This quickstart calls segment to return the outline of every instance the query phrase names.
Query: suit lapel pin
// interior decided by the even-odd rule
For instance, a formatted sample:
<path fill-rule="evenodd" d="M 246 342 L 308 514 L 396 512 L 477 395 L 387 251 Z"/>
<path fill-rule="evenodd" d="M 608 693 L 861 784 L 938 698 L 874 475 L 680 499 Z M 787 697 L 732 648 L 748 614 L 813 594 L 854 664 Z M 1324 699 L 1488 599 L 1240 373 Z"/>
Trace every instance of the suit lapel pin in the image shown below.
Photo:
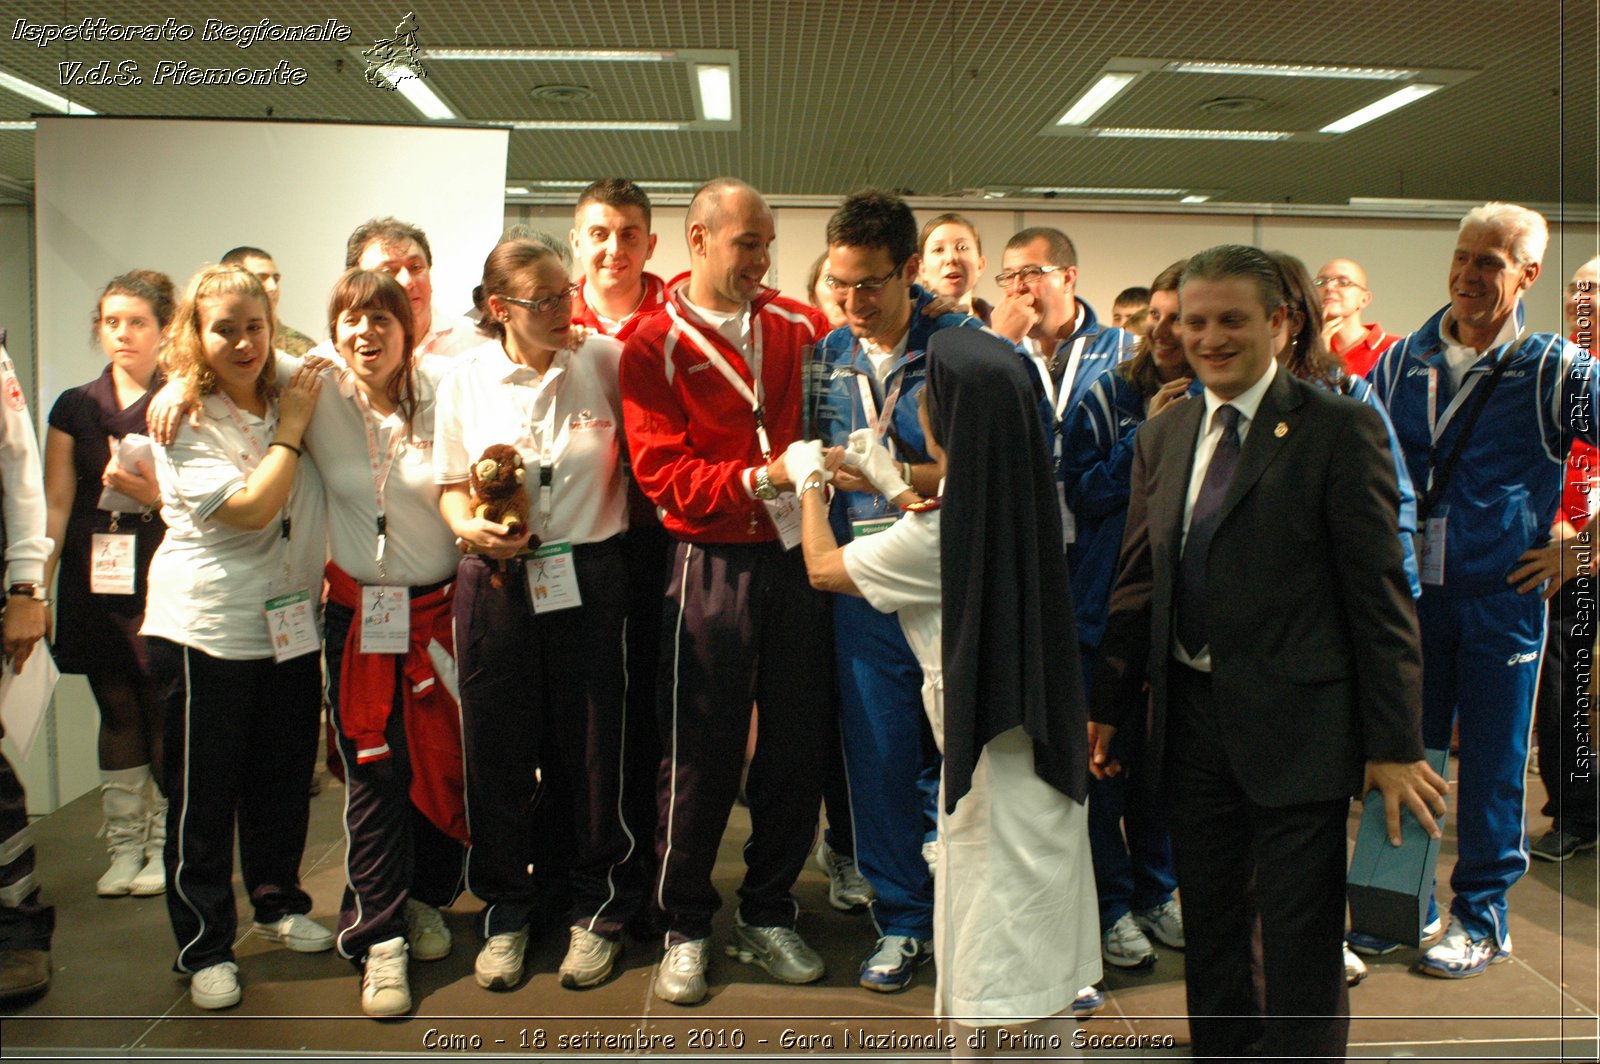
<path fill-rule="evenodd" d="M 1287 422 L 1281 421 L 1276 424 L 1274 431 L 1274 436 L 1280 439 L 1286 436 L 1290 430 Z"/>

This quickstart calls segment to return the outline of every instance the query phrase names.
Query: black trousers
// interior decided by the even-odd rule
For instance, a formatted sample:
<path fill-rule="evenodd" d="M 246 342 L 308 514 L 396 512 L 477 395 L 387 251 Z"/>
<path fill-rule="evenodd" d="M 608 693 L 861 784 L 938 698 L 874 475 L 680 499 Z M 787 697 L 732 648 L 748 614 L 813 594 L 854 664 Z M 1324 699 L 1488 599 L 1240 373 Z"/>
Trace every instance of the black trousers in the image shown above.
<path fill-rule="evenodd" d="M 384 733 L 391 755 L 380 760 L 358 763 L 355 744 L 340 728 L 341 669 L 355 612 L 332 601 L 326 605 L 325 652 L 333 737 L 345 772 L 346 796 L 344 815 L 347 838 L 346 885 L 341 905 L 336 943 L 341 955 L 360 962 L 372 945 L 405 935 L 404 906 L 409 897 L 437 908 L 448 906 L 461 893 L 465 846 L 442 831 L 414 805 L 409 793 L 414 772 L 406 732 L 402 694 L 404 654 L 391 656 L 398 678 L 394 703 Z"/>
<path fill-rule="evenodd" d="M 749 925 L 793 927 L 798 907 L 789 893 L 816 839 L 826 729 L 831 727 L 832 639 L 828 597 L 810 587 L 799 548 L 786 552 L 775 542 L 749 545 L 678 543 L 669 585 L 664 626 L 659 706 L 663 752 L 660 772 L 657 903 L 665 916 L 668 943 L 707 937 L 721 900 L 710 876 L 737 792 L 753 702 L 760 708 L 757 745 L 746 783 L 753 829 L 744 849 L 747 871 L 740 889 L 740 915 Z"/>
<path fill-rule="evenodd" d="M 1340 951 L 1344 926 L 1347 799 L 1270 808 L 1250 801 L 1228 767 L 1209 676 L 1171 662 L 1166 767 L 1170 826 L 1186 932 L 1186 995 L 1195 1058 L 1253 1056 L 1289 1060 L 1344 1060 L 1350 1013 Z"/>
<path fill-rule="evenodd" d="M 1554 826 L 1580 838 L 1593 839 L 1597 836 L 1597 791 L 1595 775 L 1595 746 L 1591 726 L 1591 683 L 1595 667 L 1595 615 L 1600 587 L 1594 577 L 1575 577 L 1566 581 L 1552 603 L 1536 701 L 1536 729 L 1538 740 L 1538 768 L 1549 797 L 1542 811 L 1552 819 Z"/>
<path fill-rule="evenodd" d="M 618 539 L 573 548 L 582 606 L 540 615 L 532 613 L 524 573 L 515 565 L 495 588 L 495 564 L 473 555 L 459 566 L 454 602 L 470 845 L 467 862 L 467 887 L 486 903 L 484 934 L 513 932 L 540 918 L 565 918 L 613 939 L 642 904 L 642 886 L 623 873 L 633 847 L 649 843 L 631 834 L 623 814 L 622 775 L 627 755 L 624 728 L 624 620 L 627 606 L 626 569 Z"/>
<path fill-rule="evenodd" d="M 35 877 L 35 853 L 27 816 L 25 792 L 9 760 L 0 754 L 0 860 L 5 860 L 0 866 L 0 950 L 49 950 L 54 924 L 54 909 L 40 903 Z M 0 723 L 0 738 L 5 734 Z"/>
<path fill-rule="evenodd" d="M 299 884 L 299 868 L 307 836 L 310 783 L 320 732 L 322 662 L 317 654 L 305 654 L 279 664 L 270 659 L 222 660 L 162 638 L 148 640 L 152 672 L 162 692 L 166 734 L 168 829 L 164 857 L 168 883 L 166 902 L 179 949 L 175 969 L 187 973 L 230 960 L 238 923 L 231 884 L 236 826 L 242 878 L 258 922 L 274 922 L 289 914 L 310 912 L 311 900 Z"/>
<path fill-rule="evenodd" d="M 622 778 L 624 818 L 629 831 L 638 843 L 619 874 L 628 881 L 628 889 L 642 899 L 649 895 L 656 873 L 655 832 L 659 816 L 656 782 L 661 759 L 661 745 L 656 713 L 664 600 L 675 541 L 661 526 L 650 505 L 630 483 L 630 526 L 623 543 L 628 585 L 625 649 L 626 656 L 625 757 Z M 654 911 L 644 905 L 636 916 L 633 930 L 646 935 L 654 921 Z"/>

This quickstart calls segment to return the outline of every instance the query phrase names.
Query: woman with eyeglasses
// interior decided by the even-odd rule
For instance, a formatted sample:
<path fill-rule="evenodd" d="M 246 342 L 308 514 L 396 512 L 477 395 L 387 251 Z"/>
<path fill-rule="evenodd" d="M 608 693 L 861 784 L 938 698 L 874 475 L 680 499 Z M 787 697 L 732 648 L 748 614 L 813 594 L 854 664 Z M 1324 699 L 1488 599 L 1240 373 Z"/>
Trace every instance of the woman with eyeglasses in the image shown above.
<path fill-rule="evenodd" d="M 437 404 L 435 464 L 442 513 L 462 545 L 454 603 L 470 836 L 467 887 L 487 904 L 475 977 L 486 990 L 512 990 L 521 979 L 530 923 L 540 930 L 556 918 L 570 924 L 568 949 L 559 971 L 562 986 L 593 987 L 608 978 L 620 949 L 621 928 L 642 903 L 642 887 L 615 872 L 638 844 L 619 815 L 624 707 L 623 623 L 627 604 L 621 537 L 628 527 L 618 374 L 621 344 L 571 324 L 572 283 L 554 251 L 526 239 L 512 239 L 491 251 L 474 297 L 488 341 L 470 352 L 441 384 Z M 521 457 L 529 509 L 527 526 L 513 527 L 477 516 L 468 477 L 489 472 L 479 459 L 496 444 L 512 445 Z"/>

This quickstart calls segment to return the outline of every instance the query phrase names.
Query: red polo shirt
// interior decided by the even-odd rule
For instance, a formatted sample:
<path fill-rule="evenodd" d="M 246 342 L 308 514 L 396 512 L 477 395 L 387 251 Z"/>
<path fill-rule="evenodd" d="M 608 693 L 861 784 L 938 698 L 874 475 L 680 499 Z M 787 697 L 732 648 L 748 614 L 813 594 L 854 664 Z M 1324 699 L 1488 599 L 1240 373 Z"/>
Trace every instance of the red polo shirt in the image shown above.
<path fill-rule="evenodd" d="M 1330 342 L 1331 352 L 1342 360 L 1348 373 L 1357 376 L 1365 377 L 1385 350 L 1401 338 L 1395 335 L 1384 333 L 1380 325 L 1375 323 L 1367 326 L 1360 342 L 1345 348 L 1340 347 L 1337 335 Z"/>

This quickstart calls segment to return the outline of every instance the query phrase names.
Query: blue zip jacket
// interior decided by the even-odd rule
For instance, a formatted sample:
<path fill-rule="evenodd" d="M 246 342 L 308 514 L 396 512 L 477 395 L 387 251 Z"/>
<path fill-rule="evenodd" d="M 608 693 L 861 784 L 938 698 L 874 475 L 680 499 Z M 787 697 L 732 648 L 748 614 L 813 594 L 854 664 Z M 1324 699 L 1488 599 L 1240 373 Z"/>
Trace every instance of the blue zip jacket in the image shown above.
<path fill-rule="evenodd" d="M 1074 348 L 1082 341 L 1079 365 L 1067 396 L 1057 394 L 1052 421 L 1057 427 L 1082 400 L 1091 385 L 1115 365 L 1132 357 L 1135 351 L 1136 338 L 1125 330 L 1100 324 L 1094 309 L 1085 301 L 1077 298 L 1076 303 L 1083 309 L 1083 323 L 1068 339 L 1059 342 L 1052 353 L 1057 361 L 1050 368 L 1053 392 L 1058 389 L 1065 376 Z"/>
<path fill-rule="evenodd" d="M 1515 312 L 1519 339 L 1488 349 L 1464 372 L 1461 393 L 1474 393 L 1501 359 L 1510 359 L 1468 440 L 1432 518 L 1446 520 L 1443 593 L 1455 596 L 1480 596 L 1512 590 L 1506 581 L 1523 552 L 1546 543 L 1561 495 L 1565 460 L 1575 437 L 1593 444 L 1600 442 L 1594 418 L 1600 387 L 1590 355 L 1555 333 L 1523 333 L 1524 310 L 1520 303 Z M 1425 491 L 1433 463 L 1447 460 L 1475 402 L 1472 394 L 1461 397 L 1451 385 L 1441 330 L 1448 306 L 1382 356 L 1368 376 L 1380 398 L 1387 406 L 1414 484 Z M 1430 389 L 1437 423 L 1443 426 L 1435 447 L 1430 417 Z"/>
<path fill-rule="evenodd" d="M 880 417 L 889 396 L 896 396 L 890 423 L 879 438 L 899 460 L 920 464 L 930 461 L 918 416 L 920 393 L 926 382 L 926 347 L 933 333 L 948 327 L 983 328 L 982 320 L 966 313 L 953 313 L 930 318 L 922 313 L 934 297 L 917 284 L 912 286 L 911 321 L 905 351 L 892 365 L 884 385 L 880 385 L 858 338 L 846 326 L 833 330 L 816 346 L 808 372 L 809 429 L 830 446 L 844 446 L 852 430 L 871 426 L 861 393 L 867 390 Z M 830 522 L 841 545 L 853 538 L 851 521 L 898 517 L 898 511 L 877 493 L 836 492 L 830 510 Z"/>
<path fill-rule="evenodd" d="M 1080 643 L 1097 647 L 1103 634 L 1124 531 L 1130 492 L 1135 433 L 1145 419 L 1146 398 L 1119 372 L 1106 372 L 1091 385 L 1084 400 L 1071 409 L 1062 427 L 1062 472 L 1067 502 L 1076 520 L 1077 538 L 1069 548 L 1069 566 Z M 1421 594 L 1414 540 L 1417 501 L 1392 424 L 1383 406 L 1365 380 L 1348 376 L 1341 386 L 1341 392 L 1376 409 L 1388 428 L 1391 453 L 1396 469 L 1400 498 L 1398 530 L 1413 597 Z M 1203 388 L 1197 380 L 1189 390 L 1190 399 L 1199 401 Z"/>

